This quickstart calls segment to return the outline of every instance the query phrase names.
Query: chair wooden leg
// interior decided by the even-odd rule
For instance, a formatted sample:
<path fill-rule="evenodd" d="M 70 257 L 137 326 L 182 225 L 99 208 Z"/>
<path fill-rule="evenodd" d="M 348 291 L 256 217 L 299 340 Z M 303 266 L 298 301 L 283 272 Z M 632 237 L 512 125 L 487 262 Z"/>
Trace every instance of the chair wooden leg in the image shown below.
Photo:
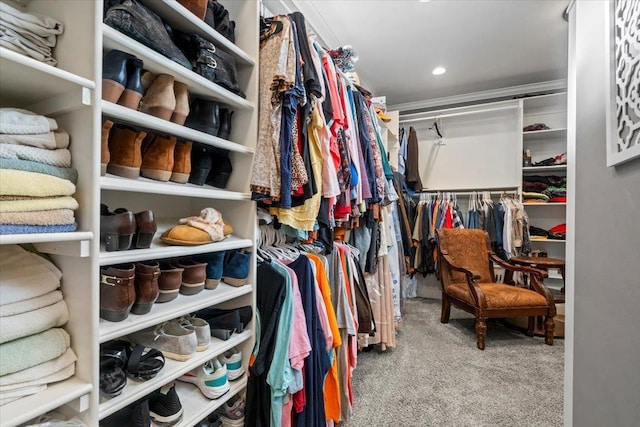
<path fill-rule="evenodd" d="M 450 313 L 451 305 L 447 295 L 444 292 L 442 295 L 442 302 L 441 319 L 441 323 L 448 323 L 450 318 Z"/>
<path fill-rule="evenodd" d="M 534 335 L 535 325 L 535 317 L 528 317 L 528 324 L 526 334 L 527 335 L 531 337 L 535 336 Z"/>
<path fill-rule="evenodd" d="M 553 318 L 554 317 L 547 317 L 545 323 L 544 322 L 545 328 L 545 343 L 548 345 L 553 345 L 555 324 Z"/>
<path fill-rule="evenodd" d="M 483 350 L 485 349 L 485 340 L 487 328 L 486 322 L 486 318 L 477 318 L 476 323 L 476 329 L 477 345 L 478 349 Z"/>

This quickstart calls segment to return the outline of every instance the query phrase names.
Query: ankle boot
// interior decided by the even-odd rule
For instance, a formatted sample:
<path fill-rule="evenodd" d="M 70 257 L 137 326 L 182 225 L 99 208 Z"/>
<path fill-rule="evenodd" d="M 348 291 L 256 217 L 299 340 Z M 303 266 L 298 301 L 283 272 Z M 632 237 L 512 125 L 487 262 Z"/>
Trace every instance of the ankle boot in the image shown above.
<path fill-rule="evenodd" d="M 170 262 L 172 266 L 183 269 L 182 280 L 179 293 L 186 295 L 193 295 L 199 293 L 204 289 L 206 280 L 206 271 L 207 263 L 197 262 L 189 258 L 183 258 L 176 260 L 171 260 Z"/>
<path fill-rule="evenodd" d="M 204 185 L 207 178 L 211 170 L 213 163 L 211 154 L 209 150 L 210 146 L 200 143 L 195 143 L 191 151 L 191 172 L 189 178 L 189 183 L 201 186 Z"/>
<path fill-rule="evenodd" d="M 108 145 L 110 155 L 110 159 L 106 172 L 123 177 L 135 179 L 139 177 L 141 164 L 142 164 L 141 151 L 142 142 L 146 135 L 146 132 L 139 132 L 125 128 L 113 127 L 110 133 Z"/>
<path fill-rule="evenodd" d="M 220 126 L 218 136 L 220 138 L 227 140 L 229 139 L 232 128 L 231 122 L 234 112 L 229 110 L 225 108 L 220 108 Z"/>
<path fill-rule="evenodd" d="M 101 241 L 105 243 L 106 252 L 126 250 L 130 248 L 136 228 L 136 220 L 133 213 L 124 209 L 114 212 L 109 212 L 108 207 L 101 203 L 100 224 L 100 233 Z"/>
<path fill-rule="evenodd" d="M 110 157 L 108 144 L 109 134 L 111 129 L 113 125 L 113 121 L 107 120 L 102 124 L 101 147 L 101 176 L 105 176 Z"/>
<path fill-rule="evenodd" d="M 102 99 L 113 103 L 117 102 L 124 91 L 127 83 L 127 64 L 129 59 L 136 58 L 132 55 L 118 50 L 111 50 L 103 57 L 102 72 Z"/>
<path fill-rule="evenodd" d="M 213 153 L 212 158 L 213 165 L 205 183 L 218 188 L 225 189 L 228 183 L 228 181 L 232 172 L 232 164 L 229 157 L 229 151 L 216 148 L 212 148 Z"/>
<path fill-rule="evenodd" d="M 179 3 L 186 8 L 200 20 L 204 20 L 205 15 L 207 10 L 207 6 L 208 0 L 178 0 L 178 4 Z"/>
<path fill-rule="evenodd" d="M 146 94 L 148 90 L 157 77 L 157 75 L 149 71 L 144 71 L 141 78 L 141 83 L 143 90 L 143 94 Z"/>
<path fill-rule="evenodd" d="M 191 152 L 193 143 L 189 141 L 184 142 L 179 142 L 175 144 L 174 159 L 174 164 L 170 180 L 179 183 L 184 184 L 188 182 L 191 171 Z"/>
<path fill-rule="evenodd" d="M 219 104 L 213 101 L 196 98 L 192 102 L 189 115 L 186 121 L 185 126 L 189 127 L 208 134 L 215 136 L 218 134 L 220 125 L 220 119 Z"/>
<path fill-rule="evenodd" d="M 118 104 L 137 111 L 143 94 L 143 90 L 142 86 L 141 77 L 143 61 L 134 57 L 127 60 L 127 82 L 123 93 L 118 101 Z"/>
<path fill-rule="evenodd" d="M 166 74 L 159 74 L 149 88 L 142 102 L 140 111 L 158 117 L 165 120 L 170 120 L 176 106 L 176 100 L 174 90 L 174 80 L 173 76 Z"/>
<path fill-rule="evenodd" d="M 175 136 L 167 138 L 151 134 L 143 141 L 142 154 L 141 176 L 165 182 L 171 178 L 174 165 L 174 151 L 177 140 Z"/>
<path fill-rule="evenodd" d="M 135 272 L 135 267 L 132 263 L 124 264 L 107 267 L 101 267 L 100 272 L 100 317 L 108 321 L 117 322 L 124 320 L 128 315 L 136 299 L 134 282 Z"/>
<path fill-rule="evenodd" d="M 188 87 L 186 84 L 178 82 L 174 82 L 174 91 L 175 95 L 176 103 L 175 109 L 171 117 L 171 121 L 179 125 L 184 125 L 186 119 L 189 114 L 189 106 Z"/>
<path fill-rule="evenodd" d="M 207 263 L 206 274 L 205 289 L 214 290 L 218 285 L 223 273 L 223 266 L 225 255 L 225 250 L 220 252 L 215 252 L 206 254 L 202 254 L 193 256 L 194 261 L 203 263 Z"/>
<path fill-rule="evenodd" d="M 156 261 L 143 261 L 135 264 L 135 293 L 136 295 L 135 302 L 131 310 L 132 313 L 140 315 L 148 313 L 150 311 L 153 304 L 157 299 L 159 295 L 158 279 L 160 275 L 159 263 Z"/>
<path fill-rule="evenodd" d="M 244 250 L 239 250 L 227 251 L 224 262 L 222 280 L 227 284 L 238 287 L 246 284 L 248 280 L 251 256 L 251 251 Z"/>
<path fill-rule="evenodd" d="M 146 210 L 135 214 L 135 220 L 136 228 L 130 247 L 126 249 L 146 249 L 150 247 L 153 238 L 157 230 L 157 224 L 152 210 Z M 118 214 L 128 212 L 128 210 L 123 208 L 118 208 L 113 213 Z"/>
<path fill-rule="evenodd" d="M 172 266 L 168 261 L 162 261 L 159 263 L 160 271 L 160 276 L 158 280 L 159 296 L 155 303 L 161 303 L 173 300 L 177 297 L 182 283 L 182 276 L 184 269 Z"/>

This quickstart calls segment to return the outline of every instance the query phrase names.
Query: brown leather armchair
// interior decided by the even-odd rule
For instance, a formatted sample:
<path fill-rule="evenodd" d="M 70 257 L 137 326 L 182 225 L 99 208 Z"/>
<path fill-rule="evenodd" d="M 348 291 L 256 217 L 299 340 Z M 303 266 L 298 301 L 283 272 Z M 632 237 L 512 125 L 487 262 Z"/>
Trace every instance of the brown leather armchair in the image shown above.
<path fill-rule="evenodd" d="M 545 316 L 545 343 L 553 346 L 555 306 L 554 299 L 550 291 L 542 284 L 542 280 L 548 273 L 533 268 L 516 266 L 505 262 L 492 251 L 488 234 L 482 230 L 464 229 L 442 229 L 437 231 L 439 252 L 441 263 L 440 271 L 442 288 L 442 302 L 441 323 L 449 323 L 451 304 L 476 316 L 476 326 L 477 348 L 485 350 L 486 322 L 487 318 L 498 318 L 524 316 Z M 526 273 L 530 276 L 529 284 L 532 289 L 525 288 L 506 283 L 496 283 L 493 267 L 494 263 L 506 269 L 505 282 L 509 282 L 515 271 Z M 534 335 L 531 329 L 528 334 Z"/>

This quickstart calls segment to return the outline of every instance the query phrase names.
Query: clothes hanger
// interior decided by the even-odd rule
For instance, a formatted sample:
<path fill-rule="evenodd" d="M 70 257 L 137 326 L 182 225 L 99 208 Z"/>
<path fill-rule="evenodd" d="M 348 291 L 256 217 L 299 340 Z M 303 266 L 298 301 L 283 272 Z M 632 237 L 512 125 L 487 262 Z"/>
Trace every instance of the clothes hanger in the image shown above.
<path fill-rule="evenodd" d="M 279 20 L 278 20 L 273 17 L 261 17 L 260 22 L 260 33 L 270 32 L 274 35 L 277 34 L 283 30 L 283 23 Z"/>

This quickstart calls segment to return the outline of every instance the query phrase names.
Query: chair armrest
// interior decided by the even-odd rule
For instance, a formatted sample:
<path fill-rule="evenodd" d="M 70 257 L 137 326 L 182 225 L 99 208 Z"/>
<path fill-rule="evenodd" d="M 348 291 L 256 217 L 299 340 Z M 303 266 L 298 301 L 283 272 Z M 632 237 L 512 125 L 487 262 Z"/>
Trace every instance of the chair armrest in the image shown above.
<path fill-rule="evenodd" d="M 443 258 L 447 263 L 452 270 L 458 271 L 464 273 L 469 278 L 476 280 L 480 279 L 480 275 L 472 271 L 468 268 L 460 266 L 458 266 L 452 263 L 452 261 L 449 256 L 445 254 L 441 254 Z"/>
<path fill-rule="evenodd" d="M 540 279 L 547 278 L 548 276 L 548 272 L 530 267 L 525 266 L 521 266 L 506 262 L 500 258 L 494 253 L 492 251 L 489 255 L 491 260 L 495 263 L 508 270 L 529 273 L 540 276 Z"/>
<path fill-rule="evenodd" d="M 441 253 L 442 258 L 447 264 L 450 269 L 461 272 L 465 274 L 467 279 L 467 283 L 470 292 L 477 306 L 484 310 L 487 308 L 486 300 L 483 292 L 477 282 L 481 277 L 478 273 L 474 272 L 468 268 L 463 267 L 453 264 L 451 259 L 447 254 Z"/>

